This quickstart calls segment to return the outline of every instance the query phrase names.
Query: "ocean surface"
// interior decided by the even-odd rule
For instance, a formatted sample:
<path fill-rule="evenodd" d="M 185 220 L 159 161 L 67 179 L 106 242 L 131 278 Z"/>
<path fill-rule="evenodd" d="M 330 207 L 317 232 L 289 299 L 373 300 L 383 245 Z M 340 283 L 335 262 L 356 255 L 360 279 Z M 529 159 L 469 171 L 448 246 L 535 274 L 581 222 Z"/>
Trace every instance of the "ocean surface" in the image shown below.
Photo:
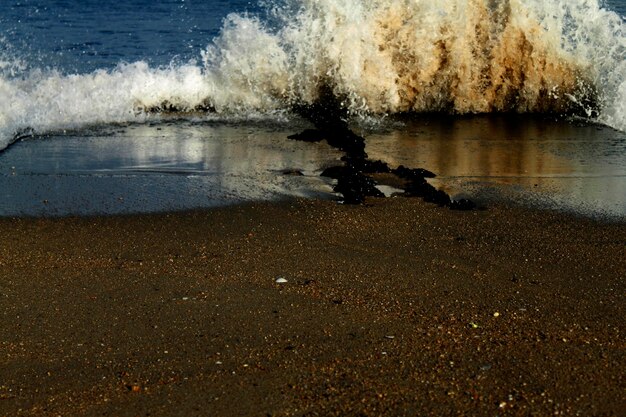
<path fill-rule="evenodd" d="M 186 209 L 293 196 L 332 198 L 332 184 L 318 175 L 326 167 L 336 163 L 341 154 L 323 144 L 294 143 L 285 137 L 310 125 L 292 112 L 293 106 L 315 103 L 321 89 L 331 89 L 348 111 L 353 128 L 366 136 L 369 155 L 392 163 L 424 167 L 437 173 L 436 185 L 456 196 L 467 196 L 486 203 L 499 199 L 586 214 L 622 218 L 626 213 L 626 0 L 601 1 L 479 0 L 265 0 L 261 1 L 173 0 L 7 0 L 0 3 L 0 216 L 30 215 L 105 214 Z"/>

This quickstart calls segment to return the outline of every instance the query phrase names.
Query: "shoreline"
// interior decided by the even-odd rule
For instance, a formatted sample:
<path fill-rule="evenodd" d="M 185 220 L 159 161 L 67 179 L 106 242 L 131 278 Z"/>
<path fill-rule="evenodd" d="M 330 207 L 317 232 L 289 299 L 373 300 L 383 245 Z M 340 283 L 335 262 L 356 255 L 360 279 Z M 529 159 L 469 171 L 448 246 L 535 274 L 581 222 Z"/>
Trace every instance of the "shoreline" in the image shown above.
<path fill-rule="evenodd" d="M 187 212 L 85 217 L 0 219 L 0 310 L 3 330 L 0 399 L 0 415 L 355 415 L 447 415 L 452 414 L 619 415 L 624 406 L 625 327 L 626 224 L 603 222 L 556 212 L 495 205 L 484 211 L 454 212 L 413 198 L 366 199 L 366 206 L 346 206 L 327 201 L 297 199 L 275 203 L 257 203 Z"/>
<path fill-rule="evenodd" d="M 319 175 L 328 168 L 341 165 L 346 154 L 324 142 L 319 144 L 287 139 L 313 126 L 300 118 L 294 124 L 270 125 L 177 122 L 166 124 L 103 127 L 98 131 L 59 135 L 18 143 L 0 158 L 0 187 L 4 190 L 0 205 L 2 215 L 74 215 L 125 214 L 144 211 L 153 212 L 181 211 L 262 200 L 326 195 L 337 185 Z M 454 199 L 489 200 L 499 203 L 529 201 L 534 205 L 593 215 L 604 213 L 612 217 L 624 216 L 626 189 L 624 161 L 619 158 L 626 145 L 625 134 L 591 126 L 581 126 L 529 116 L 511 119 L 495 116 L 453 119 L 415 119 L 402 126 L 391 125 L 368 131 L 356 130 L 363 138 L 372 166 L 363 167 L 353 163 L 355 169 L 375 168 L 374 161 L 385 161 L 391 171 L 401 167 L 422 167 L 438 175 L 428 182 Z M 336 135 L 341 129 L 334 129 L 330 134 Z"/>

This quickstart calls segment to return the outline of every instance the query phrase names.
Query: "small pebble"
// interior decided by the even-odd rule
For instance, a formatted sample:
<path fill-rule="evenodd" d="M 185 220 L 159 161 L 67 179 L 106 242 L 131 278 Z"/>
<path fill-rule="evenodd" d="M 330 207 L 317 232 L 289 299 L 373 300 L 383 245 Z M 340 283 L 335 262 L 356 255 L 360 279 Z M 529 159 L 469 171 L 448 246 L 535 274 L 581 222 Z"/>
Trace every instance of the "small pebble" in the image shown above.
<path fill-rule="evenodd" d="M 281 284 L 283 284 L 289 282 L 283 277 L 278 277 L 275 282 Z"/>

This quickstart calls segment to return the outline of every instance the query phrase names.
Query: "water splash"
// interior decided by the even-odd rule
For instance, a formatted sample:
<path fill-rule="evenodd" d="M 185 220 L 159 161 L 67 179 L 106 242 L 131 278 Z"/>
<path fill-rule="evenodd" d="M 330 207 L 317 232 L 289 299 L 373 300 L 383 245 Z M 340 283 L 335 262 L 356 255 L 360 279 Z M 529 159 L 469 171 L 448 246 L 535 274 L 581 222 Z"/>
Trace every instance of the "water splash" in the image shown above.
<path fill-rule="evenodd" d="M 545 1 L 537 0 L 420 0 L 299 0 L 264 2 L 267 18 L 234 14 L 227 16 L 220 35 L 200 54 L 201 61 L 154 69 L 144 62 L 121 64 L 116 69 L 83 74 L 66 74 L 53 70 L 28 69 L 8 53 L 6 46 L 0 47 L 0 98 L 5 104 L 0 111 L 0 149 L 6 146 L 19 132 L 32 131 L 40 133 L 107 123 L 139 122 L 160 117 L 161 112 L 208 112 L 214 117 L 277 117 L 296 105 L 313 103 L 320 98 L 320 91 L 331 90 L 351 114 L 380 115 L 402 112 L 448 112 L 453 113 L 522 112 L 575 113 L 626 131 L 626 40 L 621 17 L 594 0 Z"/>

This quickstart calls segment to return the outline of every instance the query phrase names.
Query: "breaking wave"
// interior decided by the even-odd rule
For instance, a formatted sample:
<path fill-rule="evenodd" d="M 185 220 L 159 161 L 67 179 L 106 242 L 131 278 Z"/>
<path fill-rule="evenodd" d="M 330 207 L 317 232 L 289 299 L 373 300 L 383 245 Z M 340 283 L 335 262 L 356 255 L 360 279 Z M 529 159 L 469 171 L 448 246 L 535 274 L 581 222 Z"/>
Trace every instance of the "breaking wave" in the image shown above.
<path fill-rule="evenodd" d="M 331 91 L 352 115 L 384 115 L 405 112 L 448 112 L 452 113 L 527 112 L 573 113 L 626 131 L 626 44 L 623 19 L 596 0 L 562 0 L 551 2 L 540 0 L 285 0 L 264 2 L 264 17 L 235 14 L 226 16 L 220 35 L 198 56 L 199 61 L 154 68 L 144 62 L 124 63 L 111 70 L 101 70 L 86 74 L 67 74 L 60 71 L 28 68 L 7 46 L 0 43 L 0 148 L 4 148 L 18 135 L 28 132 L 42 133 L 101 124 L 133 122 L 162 117 L 163 112 L 198 112 L 220 118 L 274 117 L 288 114 L 291 108 L 317 102 L 321 91 Z"/>

